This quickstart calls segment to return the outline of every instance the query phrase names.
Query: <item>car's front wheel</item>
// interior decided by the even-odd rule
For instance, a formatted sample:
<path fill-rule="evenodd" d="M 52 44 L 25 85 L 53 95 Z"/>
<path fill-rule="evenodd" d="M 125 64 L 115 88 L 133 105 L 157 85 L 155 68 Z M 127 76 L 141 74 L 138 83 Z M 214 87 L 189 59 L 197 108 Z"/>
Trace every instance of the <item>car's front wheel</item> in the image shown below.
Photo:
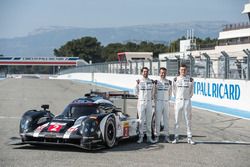
<path fill-rule="evenodd" d="M 109 117 L 109 119 L 108 117 L 105 125 L 105 134 L 104 134 L 105 136 L 104 137 L 106 146 L 110 148 L 114 146 L 116 141 L 116 130 L 115 121 L 113 117 Z"/>

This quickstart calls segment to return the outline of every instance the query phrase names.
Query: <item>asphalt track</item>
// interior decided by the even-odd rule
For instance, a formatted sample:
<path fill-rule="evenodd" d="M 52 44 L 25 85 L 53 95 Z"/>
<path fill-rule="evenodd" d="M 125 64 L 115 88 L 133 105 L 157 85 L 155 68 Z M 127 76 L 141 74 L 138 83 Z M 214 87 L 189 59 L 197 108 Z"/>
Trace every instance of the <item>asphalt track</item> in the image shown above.
<path fill-rule="evenodd" d="M 13 145 L 20 140 L 18 132 L 20 116 L 27 110 L 32 109 L 39 109 L 42 104 L 49 104 L 51 111 L 55 114 L 59 114 L 72 99 L 79 97 L 91 89 L 97 89 L 97 87 L 90 85 L 61 80 L 19 79 L 6 79 L 0 81 L 0 167 L 18 166 L 30 167 L 59 166 L 103 166 L 115 167 L 120 166 L 144 166 L 157 166 L 198 167 L 202 166 L 225 167 L 250 167 L 250 145 L 246 142 L 250 142 L 250 121 L 200 110 L 193 109 L 193 130 L 194 140 L 197 141 L 197 145 L 190 145 L 186 143 L 185 136 L 185 126 L 182 125 L 183 142 L 175 145 L 174 144 L 160 143 L 151 145 L 146 143 L 138 144 L 133 140 L 120 142 L 115 148 L 89 152 L 77 148 L 67 147 L 38 146 L 22 145 Z M 134 117 L 136 113 L 135 107 L 137 103 L 131 99 L 128 103 L 128 113 Z M 170 121 L 170 133 L 173 134 L 173 109 L 171 106 Z M 237 140 L 239 144 L 232 143 Z M 103 88 L 98 88 L 101 90 L 108 90 Z"/>

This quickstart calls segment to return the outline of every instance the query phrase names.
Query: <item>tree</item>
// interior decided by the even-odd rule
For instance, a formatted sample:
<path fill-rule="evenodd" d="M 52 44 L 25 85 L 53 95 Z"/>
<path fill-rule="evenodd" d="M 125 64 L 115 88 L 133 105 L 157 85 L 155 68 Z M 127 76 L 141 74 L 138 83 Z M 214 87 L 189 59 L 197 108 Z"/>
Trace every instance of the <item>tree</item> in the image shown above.
<path fill-rule="evenodd" d="M 117 53 L 119 52 L 123 52 L 127 51 L 126 47 L 124 47 L 126 46 L 120 43 L 112 43 L 110 44 L 109 44 L 105 47 L 103 48 L 102 52 L 102 56 L 103 60 L 108 61 L 106 62 L 111 61 L 117 61 L 118 57 L 117 59 Z"/>
<path fill-rule="evenodd" d="M 154 58 L 158 58 L 159 54 L 162 53 L 166 53 L 168 51 L 168 47 L 162 44 L 155 44 L 153 50 L 153 56 Z"/>
<path fill-rule="evenodd" d="M 106 61 L 117 61 L 117 53 L 120 52 L 153 52 L 153 56 L 158 58 L 158 54 L 161 53 L 167 52 L 168 47 L 162 44 L 155 44 L 151 42 L 142 41 L 140 44 L 138 44 L 131 42 L 127 42 L 126 44 L 116 43 L 109 44 L 105 47 L 103 48 L 102 53 L 103 59 Z"/>
<path fill-rule="evenodd" d="M 154 48 L 154 44 L 151 42 L 143 41 L 139 44 L 138 51 L 143 52 L 153 52 Z"/>
<path fill-rule="evenodd" d="M 180 47 L 179 42 L 180 40 L 179 39 L 171 42 L 168 50 L 170 51 L 168 52 L 178 52 Z"/>
<path fill-rule="evenodd" d="M 78 57 L 85 60 L 86 61 L 90 61 L 91 59 L 93 63 L 100 62 L 104 61 L 103 60 L 101 56 L 102 47 L 100 42 L 95 38 L 91 37 L 85 37 L 78 39 L 67 42 L 65 45 L 61 46 L 58 50 L 56 49 L 54 49 L 54 55 L 60 57 Z"/>
<path fill-rule="evenodd" d="M 126 50 L 131 52 L 135 52 L 138 51 L 138 45 L 135 43 L 131 42 L 127 42 L 125 45 Z"/>
<path fill-rule="evenodd" d="M 78 57 L 87 61 L 92 60 L 93 63 L 107 61 L 118 61 L 117 54 L 119 52 L 153 52 L 153 57 L 158 58 L 159 53 L 174 52 L 178 52 L 180 47 L 180 40 L 185 40 L 187 37 L 183 36 L 173 41 L 167 46 L 163 44 L 156 44 L 152 42 L 144 41 L 138 44 L 133 42 L 128 42 L 124 44 L 118 43 L 112 43 L 105 46 L 101 46 L 101 43 L 94 37 L 85 37 L 67 42 L 66 44 L 62 46 L 58 49 L 54 49 L 54 55 L 57 56 L 69 57 L 70 56 Z M 196 40 L 196 42 L 198 49 L 202 46 L 207 46 L 216 45 L 217 39 L 211 39 L 208 37 L 204 39 L 204 40 L 200 38 L 194 37 Z"/>
<path fill-rule="evenodd" d="M 211 37 L 207 37 L 204 39 L 200 39 L 202 38 L 195 37 L 196 41 L 197 49 L 210 49 L 215 47 L 213 46 L 217 46 L 216 45 L 218 41 L 218 40 L 214 38 L 214 39 L 209 38 Z"/>

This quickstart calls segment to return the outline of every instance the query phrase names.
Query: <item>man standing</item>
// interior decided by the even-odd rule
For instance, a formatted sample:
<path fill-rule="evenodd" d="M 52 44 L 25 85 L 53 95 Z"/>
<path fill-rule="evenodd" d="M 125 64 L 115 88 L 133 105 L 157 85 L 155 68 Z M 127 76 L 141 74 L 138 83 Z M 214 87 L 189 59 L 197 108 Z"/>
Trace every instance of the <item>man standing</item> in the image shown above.
<path fill-rule="evenodd" d="M 178 143 L 179 137 L 178 131 L 179 127 L 180 114 L 184 114 L 187 130 L 187 142 L 190 144 L 196 144 L 192 141 L 191 124 L 191 99 L 193 95 L 193 78 L 187 76 L 187 67 L 185 64 L 181 64 L 179 71 L 180 75 L 178 77 L 174 78 L 173 87 L 173 92 L 176 99 L 175 102 L 175 138 L 173 142 L 171 142 L 175 144 Z"/>
<path fill-rule="evenodd" d="M 135 92 L 138 97 L 138 102 L 137 107 L 139 119 L 139 141 L 138 139 L 137 143 L 142 143 L 143 141 L 144 134 L 143 131 L 145 122 L 146 120 L 146 128 L 147 142 L 154 143 L 151 136 L 152 136 L 151 128 L 152 112 L 152 104 L 153 86 L 153 82 L 152 80 L 148 78 L 148 73 L 149 69 L 147 67 L 143 67 L 141 70 L 142 77 L 139 81 L 138 79 L 137 82 Z"/>
<path fill-rule="evenodd" d="M 171 99 L 172 89 L 172 83 L 171 81 L 166 79 L 167 71 L 167 69 L 163 67 L 161 67 L 159 72 L 160 78 L 160 79 L 155 81 L 154 93 L 156 108 L 155 112 L 156 124 L 156 142 L 160 141 L 159 140 L 160 132 L 160 125 L 162 117 L 163 117 L 164 133 L 164 142 L 169 142 L 169 110 L 170 106 L 169 101 Z"/>

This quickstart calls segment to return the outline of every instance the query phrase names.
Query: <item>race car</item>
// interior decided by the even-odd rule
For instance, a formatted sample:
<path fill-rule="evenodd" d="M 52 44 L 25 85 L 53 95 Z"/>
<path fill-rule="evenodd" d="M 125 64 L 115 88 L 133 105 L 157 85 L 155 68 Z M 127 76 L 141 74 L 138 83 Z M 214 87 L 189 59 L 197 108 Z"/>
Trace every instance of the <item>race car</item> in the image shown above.
<path fill-rule="evenodd" d="M 127 114 L 124 113 L 121 108 L 116 107 L 110 99 L 110 97 L 119 96 L 123 99 L 134 97 L 122 92 L 90 92 L 83 97 L 74 100 L 69 104 L 66 107 L 62 113 L 56 116 L 49 111 L 49 105 L 42 105 L 43 110 L 30 110 L 24 113 L 20 122 L 20 134 L 23 144 L 42 144 L 65 145 L 71 145 L 90 150 L 94 149 L 103 148 L 103 146 L 110 148 L 114 147 L 116 143 L 120 140 L 138 136 L 138 119 L 132 118 Z"/>

